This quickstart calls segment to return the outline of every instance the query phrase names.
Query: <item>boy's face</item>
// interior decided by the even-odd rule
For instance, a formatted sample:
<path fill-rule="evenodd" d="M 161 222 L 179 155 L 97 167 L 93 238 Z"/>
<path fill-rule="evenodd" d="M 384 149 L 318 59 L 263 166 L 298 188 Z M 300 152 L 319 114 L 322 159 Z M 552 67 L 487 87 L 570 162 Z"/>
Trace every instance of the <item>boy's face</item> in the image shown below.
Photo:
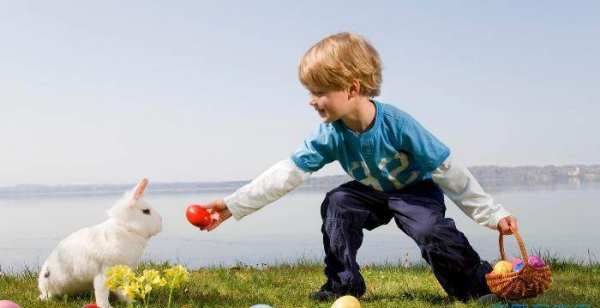
<path fill-rule="evenodd" d="M 310 96 L 309 105 L 315 109 L 324 123 L 329 123 L 336 121 L 349 113 L 352 109 L 352 104 L 350 104 L 348 91 L 329 91 L 327 92 L 321 92 L 311 93 Z"/>

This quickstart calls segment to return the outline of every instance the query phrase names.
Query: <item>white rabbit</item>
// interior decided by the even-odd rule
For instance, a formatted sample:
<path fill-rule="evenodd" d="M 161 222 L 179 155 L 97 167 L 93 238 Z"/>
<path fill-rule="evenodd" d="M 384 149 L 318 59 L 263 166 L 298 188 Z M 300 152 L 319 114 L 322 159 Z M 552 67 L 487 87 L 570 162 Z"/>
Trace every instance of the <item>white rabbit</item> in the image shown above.
<path fill-rule="evenodd" d="M 38 281 L 39 289 L 41 293 L 40 299 L 45 300 L 57 295 L 80 293 L 94 289 L 96 304 L 103 308 L 109 308 L 109 291 L 105 284 L 105 270 L 111 266 L 121 264 L 135 267 L 140 260 L 149 239 L 160 232 L 162 228 L 162 217 L 141 198 L 148 183 L 148 179 L 144 179 L 131 191 L 126 193 L 108 212 L 109 219 L 104 222 L 94 226 L 82 229 L 70 235 L 59 243 L 42 266 Z M 122 299 L 122 295 L 117 294 Z"/>

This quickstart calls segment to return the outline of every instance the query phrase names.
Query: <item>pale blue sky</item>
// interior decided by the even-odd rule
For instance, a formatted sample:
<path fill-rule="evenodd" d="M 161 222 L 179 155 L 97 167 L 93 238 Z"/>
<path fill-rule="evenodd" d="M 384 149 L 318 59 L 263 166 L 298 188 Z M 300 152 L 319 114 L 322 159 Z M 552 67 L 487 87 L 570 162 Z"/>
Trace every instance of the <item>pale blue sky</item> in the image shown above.
<path fill-rule="evenodd" d="M 297 80 L 297 64 L 303 52 L 324 36 L 341 31 L 352 31 L 366 36 L 380 52 L 385 67 L 381 99 L 410 113 L 449 146 L 465 164 L 530 165 L 588 163 L 600 163 L 600 17 L 600 3 L 595 1 L 298 1 L 100 1 L 4 1 L 0 13 L 0 125 L 2 149 L 0 156 L 0 186 L 24 183 L 60 184 L 73 183 L 130 183 L 146 175 L 152 181 L 202 181 L 250 179 L 275 162 L 290 155 L 319 122 L 318 116 L 307 104 L 307 94 Z M 322 175 L 342 173 L 336 163 L 318 173 Z"/>

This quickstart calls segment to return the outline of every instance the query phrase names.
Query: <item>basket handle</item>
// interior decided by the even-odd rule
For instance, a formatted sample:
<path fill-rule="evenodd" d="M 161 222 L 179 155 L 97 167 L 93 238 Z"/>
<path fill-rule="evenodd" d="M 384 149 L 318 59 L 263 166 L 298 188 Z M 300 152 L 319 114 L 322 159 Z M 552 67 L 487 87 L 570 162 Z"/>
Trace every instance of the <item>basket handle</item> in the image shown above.
<path fill-rule="evenodd" d="M 511 230 L 518 243 L 522 258 L 523 257 L 524 264 L 528 264 L 528 255 L 522 238 L 518 232 L 511 227 Z M 499 244 L 501 259 L 507 261 L 508 261 L 506 257 L 504 246 L 504 240 L 503 242 L 504 235 L 501 231 L 500 233 L 499 238 Z"/>

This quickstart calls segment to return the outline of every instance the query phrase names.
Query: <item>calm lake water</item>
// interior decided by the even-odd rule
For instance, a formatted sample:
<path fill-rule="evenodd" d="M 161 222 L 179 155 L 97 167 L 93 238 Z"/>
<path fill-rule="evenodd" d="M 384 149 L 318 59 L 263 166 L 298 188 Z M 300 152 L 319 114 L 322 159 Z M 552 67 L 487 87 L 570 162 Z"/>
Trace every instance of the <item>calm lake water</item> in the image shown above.
<path fill-rule="evenodd" d="M 228 192 L 219 192 L 188 194 L 149 194 L 146 198 L 163 216 L 163 232 L 151 240 L 145 254 L 145 260 L 176 262 L 194 268 L 203 266 L 230 265 L 238 263 L 256 265 L 289 262 L 303 258 L 320 261 L 323 256 L 321 241 L 319 207 L 325 192 L 309 191 L 298 191 L 290 194 L 260 211 L 240 221 L 231 219 L 211 233 L 200 232 L 185 220 L 184 212 L 186 205 L 195 202 L 204 202 L 223 196 Z M 503 204 L 518 217 L 522 235 L 529 250 L 541 250 L 560 257 L 586 261 L 600 261 L 600 233 L 597 226 L 600 215 L 600 188 L 595 187 L 568 187 L 555 190 L 517 190 L 493 193 L 494 197 Z M 59 241 L 77 229 L 99 223 L 105 219 L 105 212 L 119 196 L 115 195 L 100 196 L 60 197 L 43 197 L 12 199 L 0 199 L 0 271 L 19 271 L 26 267 L 36 270 Z M 408 257 L 409 262 L 419 262 L 420 255 L 416 245 L 392 223 L 370 232 L 365 231 L 365 239 L 359 254 L 359 262 L 363 264 L 399 262 Z M 497 232 L 475 224 L 452 203 L 447 202 L 447 216 L 454 218 L 459 229 L 463 232 L 484 259 L 498 259 L 498 237 Z M 517 243 L 509 237 L 506 248 L 509 254 L 518 255 Z"/>

